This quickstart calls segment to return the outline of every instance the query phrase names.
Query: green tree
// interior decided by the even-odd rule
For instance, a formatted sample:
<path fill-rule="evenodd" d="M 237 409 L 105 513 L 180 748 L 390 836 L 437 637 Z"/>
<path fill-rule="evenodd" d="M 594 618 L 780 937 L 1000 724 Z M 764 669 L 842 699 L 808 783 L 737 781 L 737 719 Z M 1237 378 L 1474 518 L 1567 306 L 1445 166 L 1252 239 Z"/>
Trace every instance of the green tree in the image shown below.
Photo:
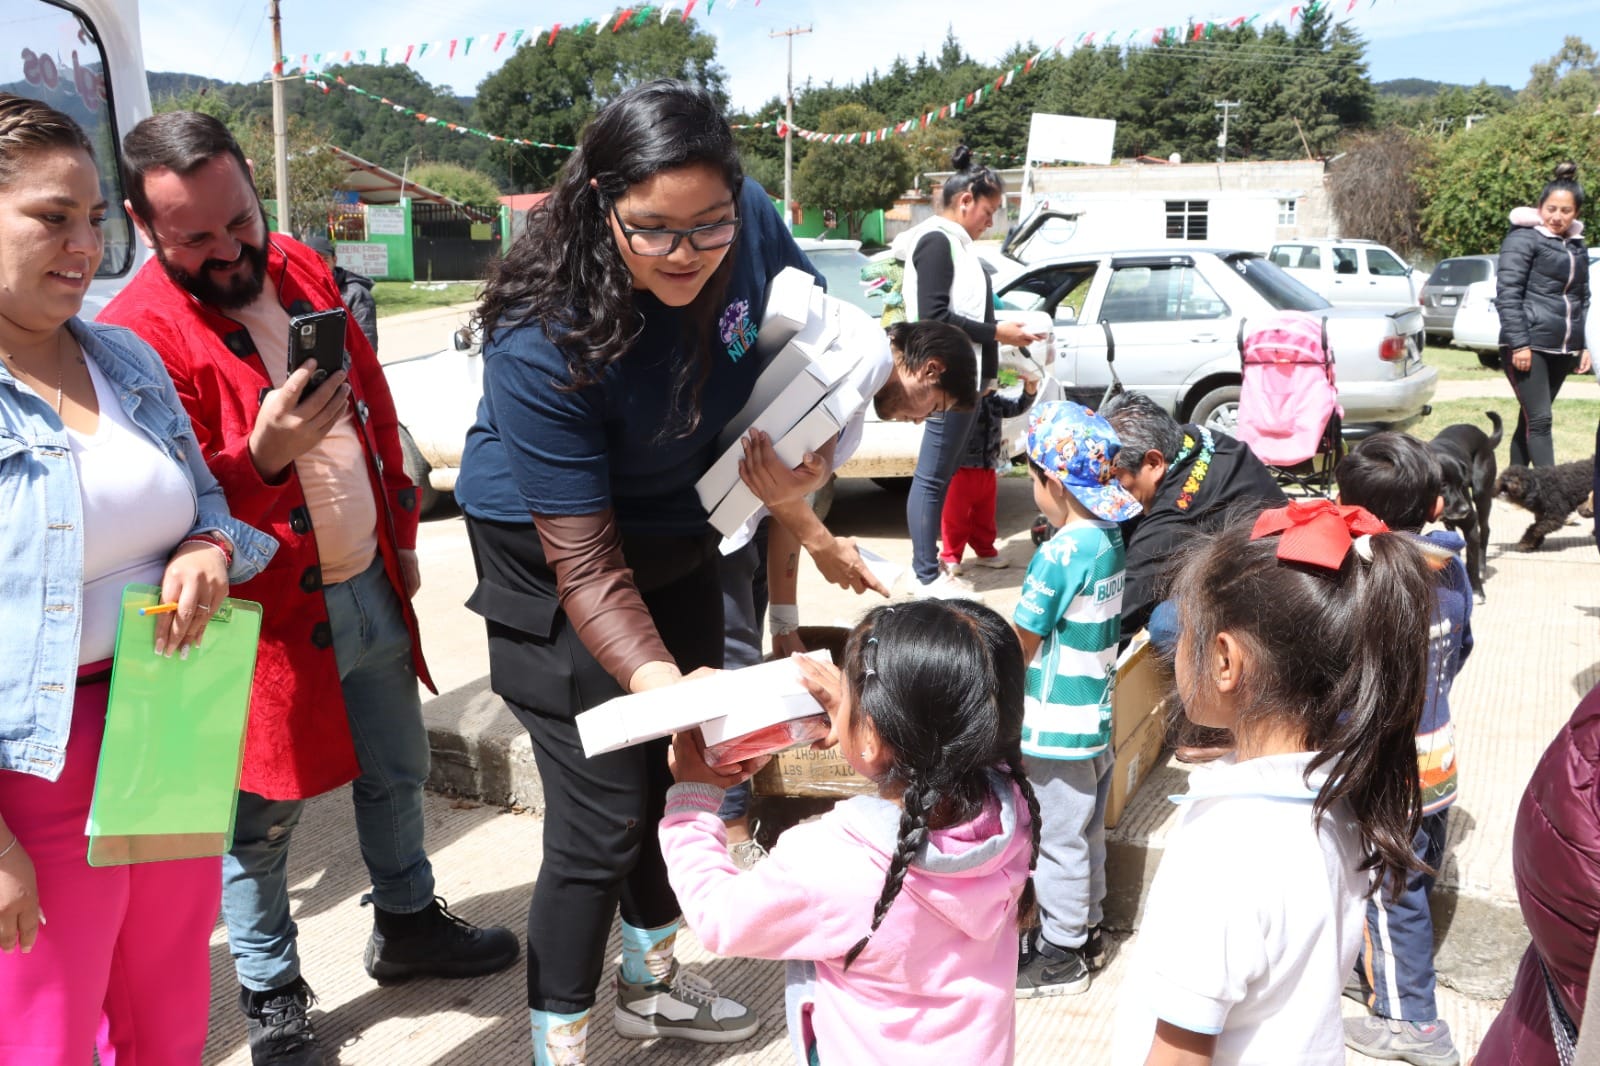
<path fill-rule="evenodd" d="M 492 205 L 498 201 L 499 190 L 494 180 L 487 175 L 453 163 L 426 163 L 419 166 L 411 168 L 407 176 L 409 181 L 431 189 L 459 202 L 475 206 Z"/>
<path fill-rule="evenodd" d="M 1495 252 L 1507 231 L 1507 213 L 1516 206 L 1533 204 L 1558 163 L 1569 158 L 1579 165 L 1580 175 L 1600 173 L 1600 117 L 1572 115 L 1556 105 L 1537 106 L 1526 103 L 1447 138 L 1437 149 L 1436 162 L 1415 172 L 1426 204 L 1421 213 L 1422 234 L 1428 247 L 1441 256 Z"/>
<path fill-rule="evenodd" d="M 849 235 L 858 239 L 866 213 L 890 207 L 915 178 L 916 166 L 903 139 L 892 136 L 872 144 L 813 144 L 795 175 L 796 198 L 805 205 L 835 211 L 847 222 Z M 818 128 L 820 132 L 851 132 L 877 129 L 887 124 L 883 116 L 858 104 L 845 104 L 822 115 Z"/>
<path fill-rule="evenodd" d="M 1569 36 L 1564 39 L 1562 48 L 1545 63 L 1536 64 L 1531 68 L 1529 81 L 1522 96 L 1530 103 L 1554 105 L 1566 112 L 1580 114 L 1592 112 L 1600 102 L 1600 56 L 1578 36 Z"/>
<path fill-rule="evenodd" d="M 506 136 L 559 144 L 575 145 L 583 126 L 599 109 L 629 87 L 656 78 L 677 78 L 707 89 L 725 106 L 724 74 L 715 61 L 715 38 L 701 30 L 697 21 L 646 19 L 641 25 L 619 33 L 565 33 L 552 44 L 524 42 L 503 65 L 480 84 L 474 107 L 474 125 Z M 570 152 L 497 143 L 492 150 L 515 190 L 548 188 Z"/>
<path fill-rule="evenodd" d="M 334 206 L 334 193 L 348 172 L 345 165 L 328 150 L 327 132 L 312 122 L 296 116 L 289 116 L 286 125 L 291 218 L 279 221 L 279 227 L 297 235 L 324 231 Z M 253 167 L 255 184 L 262 199 L 276 200 L 275 142 L 270 114 L 244 113 L 230 106 L 222 94 L 196 93 L 165 98 L 161 103 L 161 111 L 197 110 L 215 117 L 227 125 Z"/>

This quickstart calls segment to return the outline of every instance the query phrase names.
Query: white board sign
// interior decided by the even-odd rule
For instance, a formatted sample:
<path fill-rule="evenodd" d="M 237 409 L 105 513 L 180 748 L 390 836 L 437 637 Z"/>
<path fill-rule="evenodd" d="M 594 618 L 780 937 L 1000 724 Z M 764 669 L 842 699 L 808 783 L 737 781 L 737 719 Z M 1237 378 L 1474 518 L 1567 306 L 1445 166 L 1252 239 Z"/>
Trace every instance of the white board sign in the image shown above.
<path fill-rule="evenodd" d="M 385 278 L 389 273 L 389 250 L 387 245 L 376 243 L 340 243 L 336 245 L 336 263 L 347 270 L 364 275 L 370 278 Z"/>
<path fill-rule="evenodd" d="M 389 206 L 369 205 L 367 209 L 367 230 L 369 236 L 405 236 L 405 219 L 404 208 L 400 206 Z"/>
<path fill-rule="evenodd" d="M 1075 116 L 1035 113 L 1031 116 L 1026 160 L 1030 163 L 1062 161 L 1105 165 L 1111 163 L 1116 124 L 1115 120 L 1083 118 Z"/>

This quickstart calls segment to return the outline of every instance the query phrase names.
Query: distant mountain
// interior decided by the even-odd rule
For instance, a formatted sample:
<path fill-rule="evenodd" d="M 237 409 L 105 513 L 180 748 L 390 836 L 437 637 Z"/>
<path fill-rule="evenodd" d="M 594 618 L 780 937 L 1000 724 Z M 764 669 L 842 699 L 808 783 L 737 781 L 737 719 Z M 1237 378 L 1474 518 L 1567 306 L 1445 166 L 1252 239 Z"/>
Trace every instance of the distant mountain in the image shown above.
<path fill-rule="evenodd" d="M 1475 86 L 1416 78 L 1403 78 L 1374 83 L 1374 88 L 1379 95 L 1403 98 L 1427 98 L 1435 96 L 1447 89 L 1456 88 L 1471 91 Z M 1511 86 L 1499 85 L 1489 85 L 1490 90 L 1508 99 L 1514 96 L 1516 91 Z"/>
<path fill-rule="evenodd" d="M 227 88 L 231 83 L 198 75 L 178 72 L 153 72 L 147 72 L 147 81 L 152 101 L 176 97 L 196 90 L 215 90 Z"/>

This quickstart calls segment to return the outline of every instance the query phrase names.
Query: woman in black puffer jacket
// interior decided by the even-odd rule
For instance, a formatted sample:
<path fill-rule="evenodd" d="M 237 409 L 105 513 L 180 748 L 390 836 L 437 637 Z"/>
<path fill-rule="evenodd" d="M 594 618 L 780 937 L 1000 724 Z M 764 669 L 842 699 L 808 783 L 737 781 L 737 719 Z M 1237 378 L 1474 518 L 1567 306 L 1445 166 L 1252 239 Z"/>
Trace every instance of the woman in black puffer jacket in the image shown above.
<path fill-rule="evenodd" d="M 1523 207 L 1512 213 L 1512 230 L 1503 242 L 1498 267 L 1496 305 L 1500 320 L 1501 361 L 1521 408 L 1509 448 L 1513 465 L 1553 466 L 1552 405 L 1569 371 L 1587 372 L 1590 368 L 1590 354 L 1583 330 L 1590 299 L 1587 251 L 1581 239 L 1583 223 L 1576 218 L 1584 200 L 1574 163 L 1561 164 L 1539 198 L 1536 222 Z"/>

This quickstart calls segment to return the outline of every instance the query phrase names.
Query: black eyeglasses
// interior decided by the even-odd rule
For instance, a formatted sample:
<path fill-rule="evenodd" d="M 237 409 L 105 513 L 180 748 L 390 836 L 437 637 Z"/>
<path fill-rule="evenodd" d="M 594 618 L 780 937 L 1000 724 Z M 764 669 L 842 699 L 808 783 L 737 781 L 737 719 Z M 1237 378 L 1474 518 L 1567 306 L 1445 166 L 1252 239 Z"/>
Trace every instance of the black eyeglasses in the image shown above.
<path fill-rule="evenodd" d="M 630 227 L 622 220 L 614 202 L 611 211 L 631 250 L 637 255 L 653 257 L 667 256 L 673 253 L 683 239 L 687 238 L 692 248 L 699 251 L 709 251 L 727 247 L 733 243 L 742 225 L 742 217 L 685 229 L 638 229 Z"/>

